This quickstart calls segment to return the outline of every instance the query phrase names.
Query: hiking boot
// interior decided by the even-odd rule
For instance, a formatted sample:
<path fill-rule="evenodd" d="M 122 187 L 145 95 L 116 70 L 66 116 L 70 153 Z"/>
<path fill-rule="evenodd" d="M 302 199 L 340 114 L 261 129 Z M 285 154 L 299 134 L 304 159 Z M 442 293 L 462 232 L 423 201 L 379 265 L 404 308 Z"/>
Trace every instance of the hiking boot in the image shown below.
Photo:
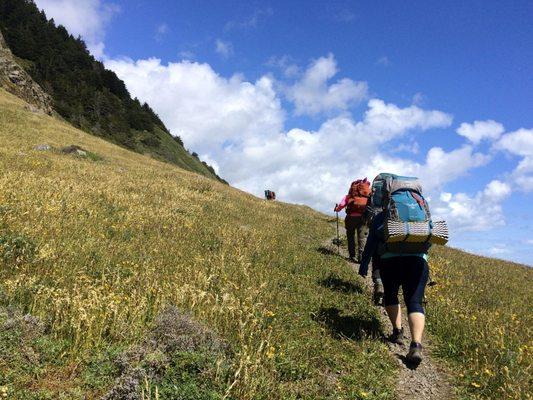
<path fill-rule="evenodd" d="M 388 338 L 390 342 L 400 345 L 403 345 L 403 341 L 404 337 L 403 332 L 403 328 L 397 329 L 399 328 L 394 328 L 392 333 Z"/>
<path fill-rule="evenodd" d="M 421 343 L 415 342 L 411 342 L 409 351 L 407 355 L 406 354 L 406 358 L 409 362 L 419 364 L 422 360 L 422 347 Z"/>
<path fill-rule="evenodd" d="M 356 261 L 354 257 L 350 257 L 349 256 L 348 261 L 352 263 L 356 263 Z"/>

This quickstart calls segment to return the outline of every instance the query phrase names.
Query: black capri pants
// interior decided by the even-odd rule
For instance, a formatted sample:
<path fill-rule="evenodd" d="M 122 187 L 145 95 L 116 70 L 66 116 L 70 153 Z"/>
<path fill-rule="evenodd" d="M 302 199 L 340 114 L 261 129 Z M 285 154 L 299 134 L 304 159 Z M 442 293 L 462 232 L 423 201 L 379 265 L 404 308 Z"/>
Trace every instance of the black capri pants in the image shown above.
<path fill-rule="evenodd" d="M 384 306 L 399 305 L 398 295 L 400 286 L 402 287 L 403 294 L 408 313 L 419 312 L 424 314 L 422 303 L 429 274 L 429 268 L 427 262 L 423 257 L 417 256 L 397 256 L 399 257 L 382 258 L 380 264 L 380 273 L 384 288 Z"/>

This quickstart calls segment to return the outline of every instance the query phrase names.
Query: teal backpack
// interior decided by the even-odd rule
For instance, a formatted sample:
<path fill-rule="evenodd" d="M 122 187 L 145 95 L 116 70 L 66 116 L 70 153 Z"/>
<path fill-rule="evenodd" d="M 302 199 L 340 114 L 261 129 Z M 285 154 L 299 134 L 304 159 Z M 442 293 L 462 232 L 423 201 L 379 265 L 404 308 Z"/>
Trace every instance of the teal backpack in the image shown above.
<path fill-rule="evenodd" d="M 428 251 L 434 241 L 433 234 L 433 224 L 428 204 L 423 196 L 421 184 L 418 178 L 402 176 L 388 173 L 381 173 L 373 180 L 370 204 L 374 214 L 382 210 L 384 211 L 384 222 L 381 228 L 384 240 L 378 252 L 382 254 L 386 252 L 401 253 L 424 253 Z"/>

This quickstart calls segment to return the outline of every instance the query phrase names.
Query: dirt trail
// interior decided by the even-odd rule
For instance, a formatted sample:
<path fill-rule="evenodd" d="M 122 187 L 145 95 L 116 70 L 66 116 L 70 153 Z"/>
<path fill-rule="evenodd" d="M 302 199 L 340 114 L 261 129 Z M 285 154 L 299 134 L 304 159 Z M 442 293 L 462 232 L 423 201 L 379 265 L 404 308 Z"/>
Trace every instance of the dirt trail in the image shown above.
<path fill-rule="evenodd" d="M 417 366 L 411 365 L 406 361 L 405 356 L 408 350 L 410 339 L 409 328 L 405 308 L 402 303 L 402 325 L 404 328 L 405 336 L 404 345 L 399 345 L 387 342 L 389 350 L 394 359 L 397 360 L 399 367 L 399 373 L 396 391 L 398 400 L 452 400 L 457 398 L 448 374 L 443 367 L 432 358 L 431 353 L 433 348 L 431 340 L 426 331 L 423 339 L 424 353 L 423 351 L 424 358 L 421 364 Z M 379 307 L 381 319 L 387 333 L 390 331 L 390 322 L 383 307 Z M 365 283 L 370 293 L 372 292 L 373 286 L 369 271 Z M 340 247 L 340 255 L 347 260 L 347 249 Z M 330 242 L 328 246 L 331 252 L 336 254 L 338 248 Z M 358 271 L 359 264 L 349 263 L 350 267 Z"/>

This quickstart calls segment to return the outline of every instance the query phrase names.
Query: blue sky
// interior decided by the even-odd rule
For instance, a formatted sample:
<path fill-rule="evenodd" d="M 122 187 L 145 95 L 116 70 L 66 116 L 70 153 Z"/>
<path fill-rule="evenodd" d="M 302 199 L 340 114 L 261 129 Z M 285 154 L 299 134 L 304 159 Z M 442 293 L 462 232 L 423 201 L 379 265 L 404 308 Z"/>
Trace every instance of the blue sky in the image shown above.
<path fill-rule="evenodd" d="M 284 2 L 101 0 L 36 0 L 37 4 L 74 34 L 83 36 L 92 52 L 125 81 L 131 93 L 152 105 L 173 133 L 181 136 L 186 146 L 195 151 L 233 185 L 258 195 L 267 187 L 276 191 L 281 200 L 306 204 L 327 212 L 345 191 L 351 179 L 386 171 L 421 176 L 435 216 L 447 219 L 452 231 L 452 245 L 477 253 L 533 264 L 533 112 L 533 26 L 533 4 L 526 1 L 500 2 L 493 1 L 403 2 L 392 1 Z"/>

